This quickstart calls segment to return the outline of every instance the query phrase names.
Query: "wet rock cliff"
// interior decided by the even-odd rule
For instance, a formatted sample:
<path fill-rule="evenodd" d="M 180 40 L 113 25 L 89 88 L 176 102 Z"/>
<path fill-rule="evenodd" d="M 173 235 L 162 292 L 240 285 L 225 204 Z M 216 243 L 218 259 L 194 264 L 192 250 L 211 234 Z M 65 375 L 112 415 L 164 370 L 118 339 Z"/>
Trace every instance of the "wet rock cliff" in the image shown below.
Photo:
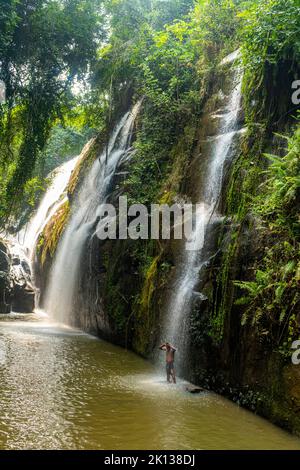
<path fill-rule="evenodd" d="M 251 210 L 252 197 L 258 193 L 269 163 L 264 153 L 285 154 L 287 141 L 274 135 L 275 131 L 291 133 L 296 124 L 287 112 L 289 105 L 285 92 L 281 94 L 280 83 L 290 79 L 290 70 L 284 67 L 277 71 L 267 71 L 264 102 L 269 111 L 268 120 L 261 117 L 259 122 L 245 120 L 250 100 L 246 96 L 239 115 L 239 126 L 247 128 L 234 142 L 232 164 L 226 167 L 223 188 L 219 203 L 223 217 L 216 224 L 205 248 L 211 253 L 210 261 L 201 271 L 188 321 L 189 337 L 189 354 L 184 375 L 193 382 L 224 394 L 241 404 L 267 417 L 276 423 L 300 434 L 300 368 L 292 365 L 288 349 L 281 350 L 290 334 L 282 322 L 263 319 L 263 326 L 257 329 L 253 321 L 245 321 L 245 312 L 251 317 L 265 308 L 262 301 L 250 307 L 238 301 L 243 295 L 237 282 L 254 282 L 258 265 L 263 259 L 267 249 L 279 241 Z M 158 240 L 109 240 L 104 242 L 93 236 L 86 245 L 84 257 L 81 262 L 78 288 L 74 300 L 73 324 L 99 336 L 129 348 L 146 357 L 152 357 L 163 327 L 168 303 L 174 292 L 174 274 L 180 262 L 181 242 Z M 170 147 L 164 163 L 160 168 L 156 202 L 171 204 L 175 201 L 197 202 L 197 192 L 203 176 L 203 167 L 209 155 L 208 139 L 216 130 L 219 109 L 223 106 L 231 84 L 230 64 L 212 70 L 203 93 L 200 112 L 196 115 L 188 116 L 177 137 Z M 84 155 L 70 180 L 69 201 L 54 217 L 41 236 L 38 250 L 37 269 L 39 284 L 44 292 L 57 244 L 67 223 L 74 195 L 79 189 L 89 165 L 103 150 L 103 139 L 98 137 Z M 126 194 L 134 201 L 128 175 L 141 175 L 137 160 L 133 157 L 116 170 L 109 201 L 116 204 L 119 195 Z M 131 145 L 146 125 L 150 105 L 145 101 L 137 119 Z M 300 325 L 297 304 L 295 308 L 296 333 Z M 277 93 L 277 103 L 269 102 L 275 88 Z M 143 187 L 139 189 L 142 196 L 147 185 L 147 172 Z M 255 94 L 251 99 L 255 107 Z"/>
<path fill-rule="evenodd" d="M 12 311 L 20 313 L 29 313 L 33 312 L 35 304 L 35 294 L 31 279 L 31 272 L 30 265 L 24 254 L 20 250 L 16 244 L 2 240 L 0 242 L 0 313 L 6 314 Z"/>

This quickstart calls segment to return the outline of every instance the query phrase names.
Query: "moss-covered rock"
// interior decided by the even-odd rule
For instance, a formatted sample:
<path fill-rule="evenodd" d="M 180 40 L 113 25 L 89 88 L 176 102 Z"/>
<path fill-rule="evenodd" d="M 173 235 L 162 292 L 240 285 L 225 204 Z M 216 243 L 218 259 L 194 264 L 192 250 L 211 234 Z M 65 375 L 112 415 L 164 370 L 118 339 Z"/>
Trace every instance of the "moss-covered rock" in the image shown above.
<path fill-rule="evenodd" d="M 69 219 L 70 213 L 70 206 L 69 201 L 65 201 L 59 208 L 45 227 L 42 233 L 39 238 L 37 248 L 37 252 L 43 267 L 48 257 L 53 258 L 58 244 L 60 239 Z"/>

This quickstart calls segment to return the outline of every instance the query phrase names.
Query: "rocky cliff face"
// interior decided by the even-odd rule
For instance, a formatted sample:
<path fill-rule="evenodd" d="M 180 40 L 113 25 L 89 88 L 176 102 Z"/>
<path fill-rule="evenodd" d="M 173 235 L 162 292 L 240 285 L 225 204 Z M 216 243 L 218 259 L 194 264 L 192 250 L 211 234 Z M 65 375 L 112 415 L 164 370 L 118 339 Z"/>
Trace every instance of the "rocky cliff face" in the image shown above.
<path fill-rule="evenodd" d="M 9 277 L 10 263 L 7 246 L 4 242 L 0 242 L 0 293 L 1 297 L 0 304 L 0 313 L 10 313 L 11 310 L 10 297 L 11 292 L 10 287 L 10 281 Z"/>
<path fill-rule="evenodd" d="M 241 294 L 234 284 L 236 280 L 253 280 L 256 262 L 263 257 L 266 247 L 255 221 L 249 215 L 241 224 L 224 226 L 220 236 L 219 252 L 207 274 L 204 290 L 207 295 L 206 301 L 195 305 L 191 317 L 191 346 L 189 378 L 193 381 L 229 397 L 238 403 L 270 419 L 277 424 L 299 434 L 300 428 L 299 398 L 300 384 L 299 366 L 291 364 L 291 352 L 283 354 L 279 344 L 284 343 L 287 333 L 279 323 L 274 327 L 265 322 L 262 330 L 257 330 L 251 322 L 244 324 L 243 320 L 247 306 L 237 304 Z M 273 328 L 272 335 L 282 335 L 279 342 L 270 337 Z M 258 312 L 252 310 L 253 316 Z"/>
<path fill-rule="evenodd" d="M 297 274 L 285 274 L 286 266 L 297 266 L 297 236 L 291 238 L 287 231 L 276 226 L 275 218 L 270 214 L 270 224 L 260 217 L 255 204 L 267 205 L 267 194 L 254 202 L 262 190 L 266 171 L 270 163 L 265 154 L 286 155 L 286 141 L 274 136 L 273 132 L 292 134 L 296 124 L 286 111 L 276 121 L 269 104 L 269 119 L 262 123 L 249 122 L 249 128 L 238 145 L 236 158 L 229 172 L 222 198 L 222 205 L 226 216 L 220 228 L 214 257 L 203 278 L 202 292 L 206 295 L 204 299 L 196 300 L 190 318 L 190 367 L 187 373 L 190 379 L 228 396 L 244 406 L 263 415 L 278 424 L 299 434 L 300 428 L 299 396 L 300 386 L 299 366 L 291 364 L 291 338 L 298 339 L 300 330 L 299 301 L 297 294 Z M 277 89 L 276 111 L 279 105 L 287 110 L 289 103 L 283 90 L 283 96 Z M 246 284 L 249 289 L 261 289 L 260 294 L 246 297 L 240 286 Z M 299 194 L 295 193 L 290 213 L 297 207 L 299 212 Z M 293 76 L 287 77 L 287 68 L 282 67 L 278 73 L 283 73 L 288 84 Z M 270 78 L 266 94 L 274 92 Z M 299 161 L 299 153 L 295 150 L 295 161 Z M 276 78 L 277 85 L 283 80 L 281 76 Z M 294 165 L 293 176 L 298 173 Z"/>
<path fill-rule="evenodd" d="M 29 263 L 25 256 L 15 244 L 2 240 L 0 243 L 0 313 L 9 313 L 12 311 L 20 313 L 30 313 L 34 311 L 35 295 L 31 280 L 31 272 Z"/>
<path fill-rule="evenodd" d="M 222 213 L 227 214 L 215 227 L 206 247 L 212 254 L 211 261 L 201 273 L 189 320 L 190 356 L 185 373 L 187 379 L 228 396 L 242 405 L 260 413 L 274 422 L 300 434 L 300 369 L 291 365 L 290 357 L 282 354 L 268 333 L 271 326 L 266 324 L 262 331 L 256 330 L 251 323 L 244 324 L 243 319 L 246 307 L 235 302 L 242 295 L 234 281 L 247 281 L 253 279 L 255 265 L 264 255 L 265 249 L 272 241 L 272 236 L 262 229 L 259 222 L 251 212 L 245 194 L 254 194 L 263 178 L 263 172 L 268 164 L 263 152 L 276 152 L 280 142 L 273 138 L 269 127 L 258 126 L 250 129 L 236 140 L 232 165 L 226 169 L 225 183 L 220 202 Z M 95 237 L 87 244 L 80 272 L 80 286 L 74 301 L 74 322 L 77 326 L 123 346 L 129 347 L 145 357 L 152 357 L 165 317 L 168 300 L 173 291 L 174 272 L 180 260 L 180 241 L 112 241 L 102 242 Z M 209 150 L 205 142 L 216 130 L 216 116 L 230 85 L 228 65 L 213 74 L 203 106 L 201 119 L 196 122 L 188 121 L 184 132 L 170 153 L 168 164 L 168 177 L 161 185 L 160 202 L 171 203 L 177 198 L 185 201 L 197 202 L 197 189 L 201 183 L 203 166 L 209 155 Z M 132 169 L 132 163 L 126 162 L 116 175 L 113 184 L 115 189 L 109 201 L 116 202 L 117 196 L 127 191 L 126 176 Z M 44 286 L 55 251 L 47 253 L 43 263 L 38 263 L 40 284 Z M 47 241 L 45 233 L 40 242 L 40 254 Z M 244 114 L 242 110 L 239 117 L 240 127 L 244 126 Z M 281 123 L 281 127 L 271 126 L 273 130 L 283 130 L 288 122 Z M 92 159 L 100 148 L 96 147 L 89 150 Z M 136 127 L 143 126 L 143 111 Z M 285 331 L 280 341 L 287 335 Z"/>

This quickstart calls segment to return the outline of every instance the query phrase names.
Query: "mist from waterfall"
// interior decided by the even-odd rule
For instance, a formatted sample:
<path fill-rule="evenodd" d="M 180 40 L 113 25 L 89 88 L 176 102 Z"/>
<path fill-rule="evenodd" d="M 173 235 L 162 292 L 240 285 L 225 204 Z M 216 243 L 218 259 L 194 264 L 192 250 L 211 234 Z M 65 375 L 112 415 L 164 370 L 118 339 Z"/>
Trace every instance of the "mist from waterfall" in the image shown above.
<path fill-rule="evenodd" d="M 205 248 L 205 243 L 210 235 L 213 224 L 219 218 L 218 207 L 223 185 L 225 164 L 233 158 L 233 141 L 238 131 L 238 116 L 241 104 L 241 90 L 242 74 L 239 69 L 235 69 L 232 89 L 227 99 L 227 103 L 223 112 L 219 114 L 220 121 L 218 129 L 218 135 L 209 138 L 211 150 L 199 196 L 199 201 L 193 236 L 187 241 L 182 254 L 184 260 L 180 264 L 175 282 L 174 294 L 169 301 L 162 339 L 172 343 L 178 348 L 178 372 L 181 373 L 185 361 L 189 341 L 188 324 L 195 289 L 201 275 L 201 269 L 208 263 L 210 255 Z M 196 294 L 202 296 L 201 292 Z"/>
<path fill-rule="evenodd" d="M 110 193 L 114 176 L 119 166 L 130 154 L 130 146 L 134 124 L 140 106 L 138 102 L 130 112 L 126 113 L 114 130 L 110 138 L 107 148 L 95 161 L 83 182 L 81 188 L 72 208 L 72 214 L 62 238 L 59 243 L 51 272 L 46 294 L 45 309 L 48 314 L 59 323 L 72 324 L 72 312 L 76 307 L 74 303 L 75 293 L 78 288 L 80 269 L 88 241 L 92 238 L 96 230 L 101 210 L 101 205 L 105 204 Z"/>

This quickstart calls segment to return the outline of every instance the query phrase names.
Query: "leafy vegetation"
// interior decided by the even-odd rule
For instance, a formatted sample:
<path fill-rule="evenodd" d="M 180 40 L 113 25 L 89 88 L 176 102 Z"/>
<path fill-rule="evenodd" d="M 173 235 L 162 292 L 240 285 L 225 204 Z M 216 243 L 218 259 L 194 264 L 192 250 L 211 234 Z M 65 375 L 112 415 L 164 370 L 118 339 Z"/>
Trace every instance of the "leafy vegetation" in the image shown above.
<path fill-rule="evenodd" d="M 286 119 L 297 108 L 292 106 L 290 98 L 291 92 L 291 84 L 299 75 L 300 44 L 299 35 L 300 25 L 299 2 L 295 0 L 268 0 L 264 2 L 247 2 L 247 8 L 238 14 L 242 21 L 241 38 L 243 62 L 245 70 L 244 90 L 248 120 L 250 124 L 258 121 L 274 130 L 284 123 Z"/>
<path fill-rule="evenodd" d="M 263 184 L 261 192 L 254 201 L 253 209 L 259 221 L 263 235 L 262 241 L 266 241 L 265 253 L 255 266 L 255 279 L 251 281 L 236 282 L 237 286 L 243 289 L 247 295 L 238 299 L 236 303 L 247 305 L 243 318 L 243 324 L 250 321 L 267 335 L 272 335 L 272 326 L 280 325 L 280 328 L 274 328 L 276 336 L 272 338 L 279 343 L 288 332 L 289 342 L 299 334 L 299 325 L 296 315 L 299 308 L 300 297 L 299 292 L 300 270 L 299 258 L 300 250 L 300 223 L 299 219 L 300 197 L 300 128 L 298 127 L 293 136 L 288 139 L 288 153 L 283 157 L 268 155 L 271 163 L 267 172 L 267 179 Z"/>
<path fill-rule="evenodd" d="M 76 80 L 85 77 L 96 56 L 97 44 L 103 33 L 100 24 L 101 17 L 100 4 L 97 0 L 72 0 L 58 1 L 32 0 L 28 1 L 10 0 L 1 0 L 0 24 L 1 28 L 0 59 L 1 57 L 0 78 L 6 86 L 6 101 L 0 106 L 0 130 L 1 134 L 0 151 L 1 175 L 0 217 L 5 218 L 22 202 L 22 197 L 27 180 L 32 177 L 38 157 L 46 144 L 51 128 L 57 119 L 62 119 L 72 105 L 72 87 Z"/>
<path fill-rule="evenodd" d="M 66 226 L 68 219 L 70 215 L 70 205 L 68 201 L 62 204 L 46 226 L 43 231 L 38 242 L 38 246 L 37 251 L 41 261 L 42 267 L 46 261 L 48 256 L 53 257 L 55 253 L 56 248 L 62 234 Z"/>

